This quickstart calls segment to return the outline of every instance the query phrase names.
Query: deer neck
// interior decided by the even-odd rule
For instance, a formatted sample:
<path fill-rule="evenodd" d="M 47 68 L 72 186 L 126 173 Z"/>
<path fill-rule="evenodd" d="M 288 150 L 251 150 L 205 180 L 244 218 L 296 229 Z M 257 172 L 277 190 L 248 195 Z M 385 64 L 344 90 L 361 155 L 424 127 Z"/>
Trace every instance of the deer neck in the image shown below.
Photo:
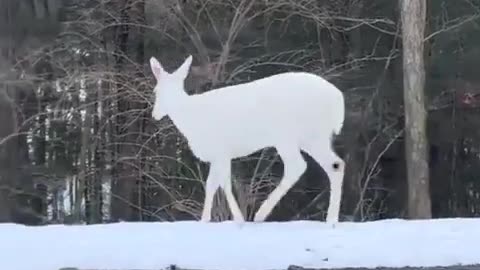
<path fill-rule="evenodd" d="M 168 114 L 172 121 L 177 125 L 183 126 L 181 125 L 190 118 L 190 112 L 192 108 L 191 104 L 191 98 L 186 92 L 182 90 L 183 91 L 173 91 L 170 93 L 166 93 L 165 99 L 166 103 L 166 107 L 168 111 Z"/>

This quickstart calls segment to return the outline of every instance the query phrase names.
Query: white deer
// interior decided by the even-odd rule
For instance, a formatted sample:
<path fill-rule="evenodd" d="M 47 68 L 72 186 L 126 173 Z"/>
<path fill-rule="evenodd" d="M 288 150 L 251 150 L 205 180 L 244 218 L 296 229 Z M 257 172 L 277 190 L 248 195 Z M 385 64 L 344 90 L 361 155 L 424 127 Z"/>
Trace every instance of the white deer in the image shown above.
<path fill-rule="evenodd" d="M 264 221 L 279 201 L 298 180 L 306 169 L 307 165 L 301 154 L 301 149 L 311 155 L 322 167 L 329 177 L 331 190 L 326 222 L 333 225 L 338 222 L 344 172 L 344 162 L 334 151 L 332 145 L 333 137 L 341 131 L 344 120 L 344 98 L 342 92 L 323 78 L 313 74 L 301 72 L 288 72 L 241 84 L 219 88 L 201 94 L 189 95 L 185 92 L 184 82 L 189 72 L 193 56 L 189 56 L 179 68 L 172 73 L 167 73 L 155 57 L 150 58 L 151 69 L 156 79 L 155 100 L 152 115 L 154 119 L 159 120 L 168 115 L 181 133 L 185 136 L 192 151 L 200 160 L 210 163 L 210 171 L 206 181 L 204 206 L 201 221 L 210 222 L 214 195 L 218 188 L 223 188 L 235 222 L 243 222 L 244 218 L 232 191 L 231 172 L 231 159 L 248 155 L 266 147 L 275 147 L 284 164 L 284 174 L 282 180 L 263 203 L 253 218 L 255 222 Z"/>

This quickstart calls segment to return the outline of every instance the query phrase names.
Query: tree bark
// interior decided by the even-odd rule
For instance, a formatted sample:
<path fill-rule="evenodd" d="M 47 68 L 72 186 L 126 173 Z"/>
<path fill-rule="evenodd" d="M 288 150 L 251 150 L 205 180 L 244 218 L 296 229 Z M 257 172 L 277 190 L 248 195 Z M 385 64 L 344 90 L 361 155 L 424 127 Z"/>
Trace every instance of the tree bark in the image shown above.
<path fill-rule="evenodd" d="M 142 123 L 135 111 L 145 110 L 143 106 L 133 99 L 129 93 L 129 81 L 141 75 L 135 76 L 131 76 L 129 72 L 135 71 L 135 66 L 126 59 L 134 59 L 140 65 L 144 63 L 144 29 L 135 25 L 145 25 L 145 0 L 137 1 L 126 0 L 117 2 L 119 11 L 121 24 L 117 29 L 115 45 L 116 49 L 115 54 L 117 57 L 115 61 L 116 69 L 118 73 L 116 80 L 118 95 L 117 107 L 116 128 L 115 134 L 122 139 L 117 142 L 118 146 L 115 150 L 117 164 L 114 168 L 112 186 L 111 214 L 112 220 L 124 220 L 128 221 L 141 220 L 143 215 L 139 209 L 142 207 L 142 176 L 139 176 L 140 168 L 142 168 L 141 157 L 137 148 L 139 144 L 139 140 L 142 133 Z M 125 161 L 117 162 L 121 159 L 125 159 Z"/>
<path fill-rule="evenodd" d="M 407 210 L 409 218 L 416 219 L 431 218 L 431 203 L 429 187 L 429 176 L 428 155 L 426 129 L 426 120 L 425 97 L 424 91 L 425 81 L 424 52 L 424 41 L 426 14 L 426 0 L 403 0 L 400 2 L 401 8 L 403 59 L 404 106 L 405 112 L 405 146 L 406 156 L 408 191 L 408 203 Z"/>
<path fill-rule="evenodd" d="M 88 103 L 91 101 L 90 94 L 89 92 L 84 105 L 86 105 L 85 116 L 82 126 L 81 145 L 80 153 L 79 158 L 79 172 L 77 182 L 77 187 L 76 192 L 74 209 L 75 217 L 77 222 L 83 221 L 85 217 L 83 215 L 82 199 L 85 199 L 85 215 L 89 215 L 87 209 L 90 203 L 88 195 L 86 194 L 88 189 L 90 188 L 87 184 L 90 178 L 89 167 L 89 151 L 91 143 L 92 143 L 91 138 L 92 116 L 92 105 Z M 82 86 L 79 88 L 83 88 Z"/>
<path fill-rule="evenodd" d="M 13 123 L 13 108 L 8 100 L 6 90 L 2 87 L 0 90 L 0 119 L 3 123 L 0 127 L 0 149 L 0 222 L 11 222 L 11 210 L 12 206 L 11 193 L 11 182 L 13 166 L 11 157 L 10 156 L 12 148 L 13 140 L 7 140 L 5 139 L 14 132 Z"/>

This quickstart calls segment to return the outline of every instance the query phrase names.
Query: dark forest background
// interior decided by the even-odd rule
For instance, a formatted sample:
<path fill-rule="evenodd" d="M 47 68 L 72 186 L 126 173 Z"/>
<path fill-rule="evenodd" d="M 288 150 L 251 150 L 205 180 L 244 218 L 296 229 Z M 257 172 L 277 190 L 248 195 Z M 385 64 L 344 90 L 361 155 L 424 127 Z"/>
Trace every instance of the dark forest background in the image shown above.
<path fill-rule="evenodd" d="M 399 1 L 385 0 L 14 0 L 0 0 L 0 222 L 15 222 L 28 224 L 69 223 L 97 223 L 119 221 L 154 221 L 199 219 L 203 203 L 203 183 L 208 173 L 208 165 L 197 161 L 169 118 L 158 122 L 151 118 L 153 78 L 147 61 L 154 55 L 172 72 L 191 53 L 195 59 L 186 87 L 189 93 L 200 93 L 219 86 L 244 82 L 285 71 L 302 70 L 320 74 L 335 84 L 345 93 L 347 110 L 345 128 L 334 144 L 347 165 L 341 214 L 341 220 L 359 221 L 406 217 L 408 194 L 405 163 L 402 52 Z M 425 41 L 426 105 L 428 112 L 428 140 L 430 175 L 430 193 L 432 217 L 480 216 L 480 0 L 429 0 L 428 4 Z M 234 188 L 244 215 L 251 220 L 259 204 L 282 176 L 283 166 L 274 149 L 264 149 L 247 157 L 233 160 Z M 324 219 L 328 205 L 328 182 L 322 169 L 306 155 L 308 170 L 274 210 L 269 220 Z M 215 220 L 225 220 L 231 215 L 220 194 L 213 214 Z"/>

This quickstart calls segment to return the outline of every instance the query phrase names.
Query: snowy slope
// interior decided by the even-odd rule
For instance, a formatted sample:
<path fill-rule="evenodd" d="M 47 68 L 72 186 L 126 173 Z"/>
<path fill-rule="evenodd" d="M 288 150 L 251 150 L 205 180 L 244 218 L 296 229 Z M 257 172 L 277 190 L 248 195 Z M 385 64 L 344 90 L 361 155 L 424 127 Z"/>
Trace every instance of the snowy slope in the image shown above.
<path fill-rule="evenodd" d="M 61 267 L 77 267 L 81 269 L 161 269 L 173 264 L 180 267 L 196 269 L 249 270 L 284 269 L 291 265 L 319 268 L 397 266 L 445 266 L 457 264 L 471 264 L 480 263 L 480 219 L 443 219 L 439 220 L 419 221 L 389 220 L 365 223 L 341 223 L 335 229 L 328 227 L 323 222 L 301 221 L 278 223 L 248 223 L 241 225 L 230 222 L 218 223 L 183 222 L 167 223 L 126 223 L 86 226 L 66 226 L 60 225 L 40 227 L 28 227 L 10 224 L 0 224 L 0 270 L 55 270 Z"/>

